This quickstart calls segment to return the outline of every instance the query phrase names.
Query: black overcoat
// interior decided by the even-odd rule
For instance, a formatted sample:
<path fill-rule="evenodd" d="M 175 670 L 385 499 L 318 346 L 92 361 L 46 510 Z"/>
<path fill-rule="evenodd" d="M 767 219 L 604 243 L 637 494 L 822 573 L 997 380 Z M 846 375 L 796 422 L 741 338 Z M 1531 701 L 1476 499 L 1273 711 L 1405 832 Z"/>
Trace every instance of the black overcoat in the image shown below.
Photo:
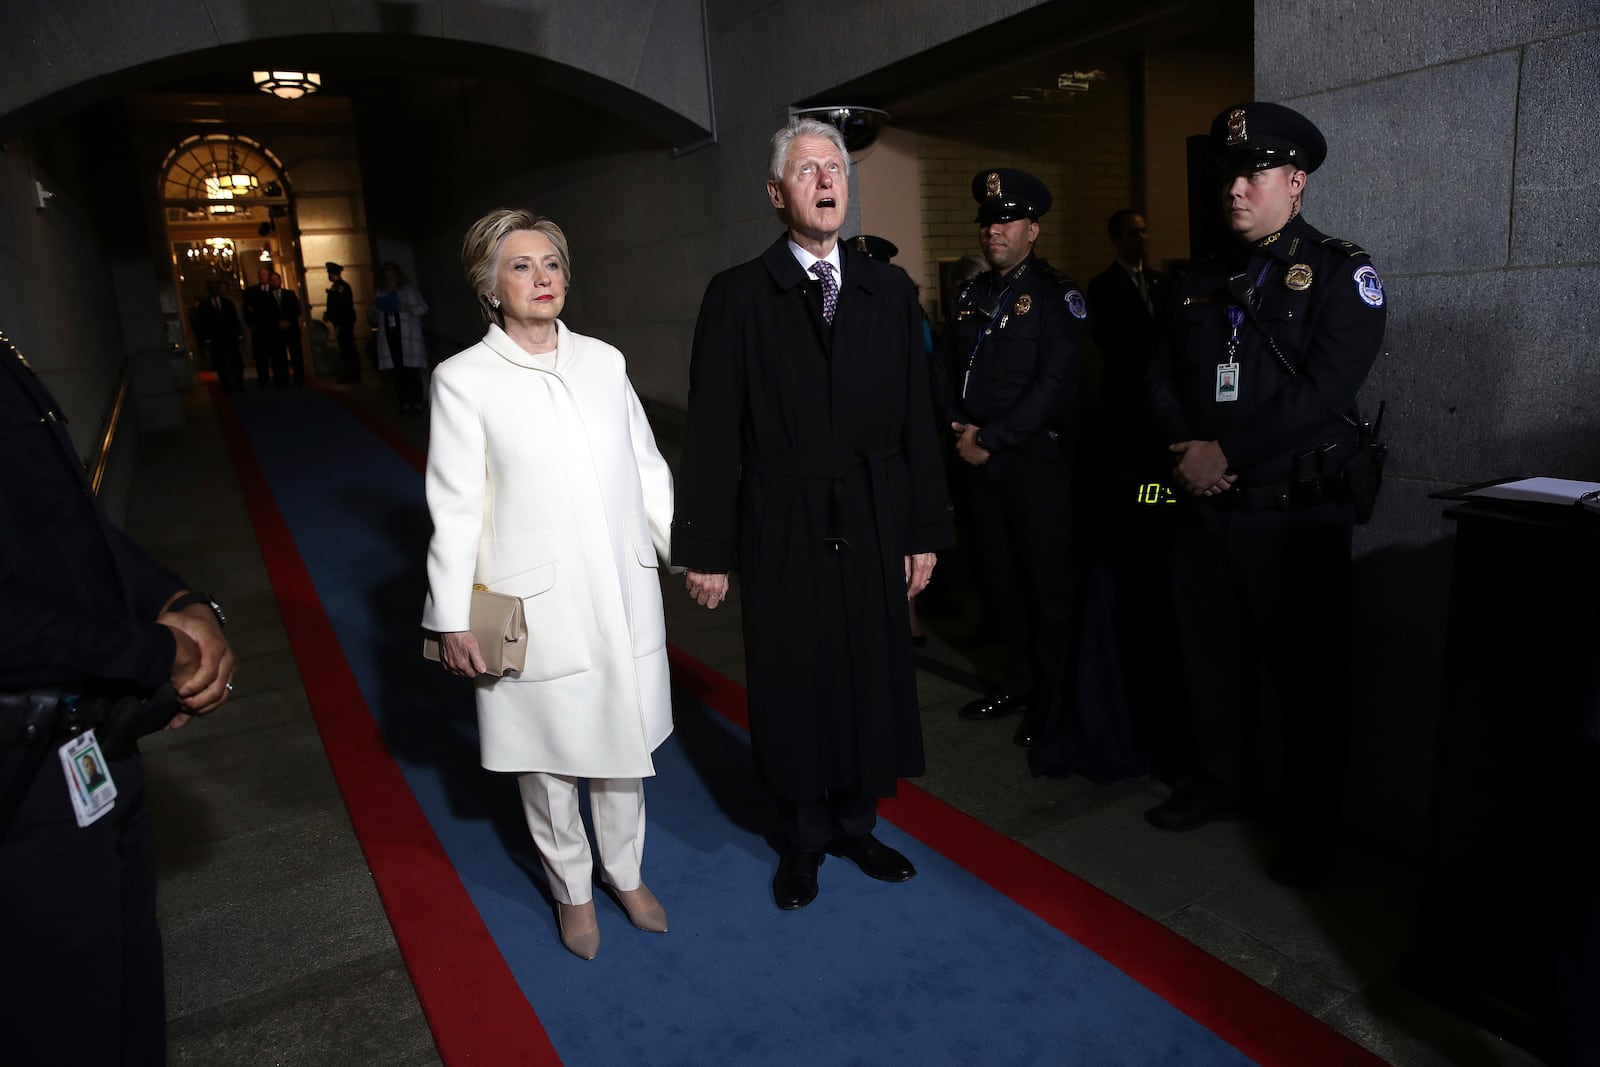
<path fill-rule="evenodd" d="M 814 802 L 829 788 L 892 796 L 896 777 L 921 774 L 924 766 L 905 595 L 904 556 L 945 548 L 954 538 L 931 408 L 921 315 L 914 289 L 902 271 L 840 246 L 842 279 L 834 323 L 823 324 L 819 284 L 797 263 L 783 236 L 759 257 L 717 275 L 707 288 L 697 325 L 692 356 L 688 425 L 677 484 L 672 552 L 674 563 L 707 573 L 740 572 L 752 741 L 759 769 L 771 790 L 784 801 Z"/>

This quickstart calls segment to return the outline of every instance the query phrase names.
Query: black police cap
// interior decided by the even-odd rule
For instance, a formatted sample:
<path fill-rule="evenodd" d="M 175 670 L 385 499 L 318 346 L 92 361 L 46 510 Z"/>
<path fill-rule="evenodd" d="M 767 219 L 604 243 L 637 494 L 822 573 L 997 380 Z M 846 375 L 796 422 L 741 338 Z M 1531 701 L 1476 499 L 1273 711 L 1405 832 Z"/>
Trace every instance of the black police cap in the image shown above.
<path fill-rule="evenodd" d="M 983 225 L 1026 218 L 1036 221 L 1049 210 L 1054 200 L 1044 183 L 1032 175 L 1019 170 L 1007 168 L 994 168 L 978 172 L 971 183 L 972 194 L 979 206 L 976 222 Z"/>
<path fill-rule="evenodd" d="M 1278 104 L 1255 101 L 1237 104 L 1221 112 L 1212 123 L 1210 135 L 1217 148 L 1219 165 L 1228 169 L 1263 169 L 1289 164 L 1310 173 L 1326 159 L 1327 147 L 1323 135 L 1311 121 L 1292 109 Z"/>
<path fill-rule="evenodd" d="M 332 274 L 342 273 L 344 268 L 341 264 L 331 261 L 326 261 L 325 266 L 327 273 Z"/>
<path fill-rule="evenodd" d="M 885 238 L 869 235 L 858 235 L 847 242 L 856 250 L 875 260 L 885 263 L 889 263 L 899 250 L 895 244 Z"/>

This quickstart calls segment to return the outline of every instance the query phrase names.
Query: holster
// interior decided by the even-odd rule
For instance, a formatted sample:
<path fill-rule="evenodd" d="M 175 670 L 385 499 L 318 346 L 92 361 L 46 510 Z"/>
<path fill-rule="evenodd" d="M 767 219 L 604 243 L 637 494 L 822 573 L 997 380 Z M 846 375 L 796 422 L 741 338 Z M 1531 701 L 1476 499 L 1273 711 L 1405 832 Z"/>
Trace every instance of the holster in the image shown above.
<path fill-rule="evenodd" d="M 1386 445 L 1377 440 L 1372 424 L 1364 422 L 1359 426 L 1359 439 L 1354 452 L 1344 467 L 1343 473 L 1357 524 L 1365 524 L 1371 519 L 1381 485 L 1387 449 Z"/>

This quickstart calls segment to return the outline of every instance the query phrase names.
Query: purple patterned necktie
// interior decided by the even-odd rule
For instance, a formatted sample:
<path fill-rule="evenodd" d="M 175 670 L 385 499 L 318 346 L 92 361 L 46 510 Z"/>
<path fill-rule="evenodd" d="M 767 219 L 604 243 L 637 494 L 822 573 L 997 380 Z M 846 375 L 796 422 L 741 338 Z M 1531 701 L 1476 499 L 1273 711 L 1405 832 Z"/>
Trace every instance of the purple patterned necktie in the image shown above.
<path fill-rule="evenodd" d="M 823 305 L 822 314 L 825 322 L 831 325 L 836 311 L 838 300 L 838 288 L 834 275 L 834 269 L 828 261 L 818 260 L 810 268 L 821 283 L 823 294 Z"/>

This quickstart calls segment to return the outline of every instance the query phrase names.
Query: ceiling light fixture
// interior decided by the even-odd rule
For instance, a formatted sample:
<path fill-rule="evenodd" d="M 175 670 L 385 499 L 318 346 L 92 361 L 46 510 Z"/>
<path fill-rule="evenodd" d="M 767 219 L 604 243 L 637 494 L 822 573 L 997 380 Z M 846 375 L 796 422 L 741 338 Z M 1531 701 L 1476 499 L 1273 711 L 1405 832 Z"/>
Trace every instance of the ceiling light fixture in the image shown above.
<path fill-rule="evenodd" d="M 299 71 L 265 70 L 254 70 L 252 74 L 252 81 L 258 89 L 282 99 L 293 100 L 320 90 L 322 79 L 320 73 Z"/>

